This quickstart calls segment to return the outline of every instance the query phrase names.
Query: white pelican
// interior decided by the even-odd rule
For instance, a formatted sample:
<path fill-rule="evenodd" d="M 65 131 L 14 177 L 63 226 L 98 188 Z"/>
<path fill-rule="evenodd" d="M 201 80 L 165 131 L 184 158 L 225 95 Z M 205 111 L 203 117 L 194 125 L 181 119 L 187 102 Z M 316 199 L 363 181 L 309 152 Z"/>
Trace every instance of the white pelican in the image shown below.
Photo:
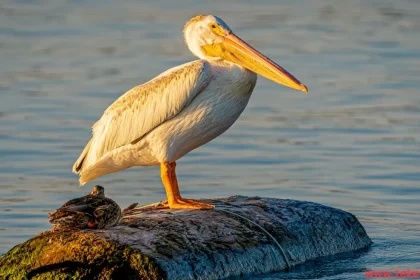
<path fill-rule="evenodd" d="M 172 208 L 212 209 L 212 205 L 181 197 L 175 172 L 176 161 L 191 151 L 221 135 L 236 121 L 247 105 L 259 74 L 275 82 L 289 87 L 307 92 L 307 88 L 293 76 L 284 69 L 260 53 L 236 36 L 224 21 L 213 15 L 198 15 L 188 21 L 184 28 L 184 37 L 189 50 L 200 59 L 170 69 L 148 82 L 133 88 L 121 96 L 106 109 L 102 117 L 92 127 L 93 135 L 73 167 L 73 172 L 80 174 L 80 185 L 102 176 L 135 166 L 145 166 L 160 165 L 162 181 L 166 191 L 167 200 L 163 205 Z"/>

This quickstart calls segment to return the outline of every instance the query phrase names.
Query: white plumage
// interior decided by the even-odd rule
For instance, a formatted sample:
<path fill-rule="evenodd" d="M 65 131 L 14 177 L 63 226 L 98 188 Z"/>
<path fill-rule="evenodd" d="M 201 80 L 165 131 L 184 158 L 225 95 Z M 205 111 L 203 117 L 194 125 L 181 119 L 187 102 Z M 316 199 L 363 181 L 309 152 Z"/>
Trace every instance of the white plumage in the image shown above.
<path fill-rule="evenodd" d="M 83 184 L 103 175 L 116 172 L 134 166 L 158 165 L 164 162 L 174 162 L 192 150 L 204 144 L 220 135 L 232 125 L 246 107 L 257 78 L 256 74 L 233 64 L 214 63 L 210 64 L 203 60 L 198 60 L 174 68 L 169 70 L 147 83 L 131 89 L 114 102 L 105 112 L 101 119 L 93 125 L 93 134 L 88 151 L 79 158 L 72 171 L 76 171 L 82 161 L 80 183 Z"/>
<path fill-rule="evenodd" d="M 184 200 L 180 196 L 176 180 L 174 162 L 189 152 L 215 138 L 227 130 L 237 119 L 246 107 L 257 80 L 257 76 L 254 72 L 260 73 L 268 78 L 292 87 L 306 91 L 306 87 L 282 68 L 250 47 L 238 38 L 222 20 L 213 16 L 197 16 L 190 20 L 184 28 L 185 40 L 191 51 L 201 59 L 172 68 L 147 83 L 135 87 L 128 91 L 107 108 L 100 120 L 93 125 L 93 136 L 74 165 L 73 171 L 80 174 L 80 184 L 84 184 L 98 177 L 134 166 L 162 165 L 162 176 L 168 197 L 168 206 L 172 208 L 210 208 L 202 203 Z"/>

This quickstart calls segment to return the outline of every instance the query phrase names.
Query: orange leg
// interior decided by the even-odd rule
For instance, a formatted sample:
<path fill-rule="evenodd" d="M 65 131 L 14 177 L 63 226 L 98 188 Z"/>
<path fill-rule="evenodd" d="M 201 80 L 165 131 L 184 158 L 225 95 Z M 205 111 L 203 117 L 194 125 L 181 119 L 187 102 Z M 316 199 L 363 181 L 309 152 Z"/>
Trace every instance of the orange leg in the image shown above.
<path fill-rule="evenodd" d="M 168 164 L 170 167 L 169 172 L 170 170 L 170 177 L 172 180 L 173 185 L 173 189 L 174 197 L 177 199 L 181 199 L 180 191 L 179 190 L 178 183 L 176 175 L 176 162 L 172 162 L 174 163 L 168 163 Z M 166 187 L 165 188 L 166 190 Z"/>
<path fill-rule="evenodd" d="M 164 184 L 167 196 L 167 202 L 163 205 L 173 209 L 185 208 L 194 209 L 213 209 L 214 207 L 213 205 L 189 199 L 184 199 L 181 197 L 179 189 L 175 171 L 176 163 L 174 162 L 165 163 L 161 164 L 161 176 L 163 184 Z"/>

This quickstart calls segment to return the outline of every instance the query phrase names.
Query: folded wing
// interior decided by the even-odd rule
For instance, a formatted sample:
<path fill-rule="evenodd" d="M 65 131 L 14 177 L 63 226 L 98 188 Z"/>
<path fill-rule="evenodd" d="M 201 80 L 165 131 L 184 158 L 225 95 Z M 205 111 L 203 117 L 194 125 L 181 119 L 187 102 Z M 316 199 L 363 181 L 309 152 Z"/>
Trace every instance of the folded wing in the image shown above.
<path fill-rule="evenodd" d="M 211 79 L 212 74 L 210 65 L 201 59 L 168 70 L 149 82 L 135 87 L 127 92 L 119 98 L 111 105 L 107 108 L 100 120 L 93 125 L 93 136 L 74 165 L 73 172 L 80 173 L 85 169 L 92 165 L 109 152 L 122 146 L 136 143 L 145 135 L 164 122 L 174 117 L 182 111 L 208 84 Z"/>

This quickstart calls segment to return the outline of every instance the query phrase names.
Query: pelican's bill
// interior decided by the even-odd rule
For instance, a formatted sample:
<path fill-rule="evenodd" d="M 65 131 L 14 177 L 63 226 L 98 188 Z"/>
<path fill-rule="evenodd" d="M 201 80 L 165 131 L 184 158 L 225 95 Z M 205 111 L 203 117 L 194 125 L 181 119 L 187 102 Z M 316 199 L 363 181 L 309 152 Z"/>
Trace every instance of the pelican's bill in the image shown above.
<path fill-rule="evenodd" d="M 230 33 L 224 37 L 224 42 L 201 46 L 202 50 L 207 56 L 218 57 L 242 66 L 247 69 L 263 76 L 275 82 L 291 88 L 307 92 L 307 87 L 304 85 L 291 74 L 283 68 L 253 48 L 233 33 Z"/>

